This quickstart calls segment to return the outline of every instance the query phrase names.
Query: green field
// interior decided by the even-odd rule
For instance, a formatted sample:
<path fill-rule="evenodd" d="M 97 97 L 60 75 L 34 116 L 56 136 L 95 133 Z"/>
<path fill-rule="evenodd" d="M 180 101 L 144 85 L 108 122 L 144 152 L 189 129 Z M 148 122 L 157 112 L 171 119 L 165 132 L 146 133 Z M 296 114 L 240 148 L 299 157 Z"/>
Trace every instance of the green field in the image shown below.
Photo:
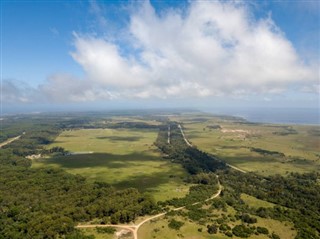
<path fill-rule="evenodd" d="M 261 200 L 257 198 L 244 193 L 241 194 L 241 199 L 248 205 L 251 207 L 256 208 L 264 207 L 265 208 L 271 208 L 275 206 L 275 204 L 262 200 Z"/>
<path fill-rule="evenodd" d="M 153 194 L 156 200 L 165 200 L 174 197 L 183 197 L 188 191 L 189 186 L 184 183 L 182 179 L 186 176 L 186 173 L 180 165 L 171 163 L 170 161 L 163 159 L 157 149 L 153 144 L 157 136 L 157 130 L 143 129 L 136 130 L 132 129 L 81 129 L 64 131 L 57 137 L 54 143 L 47 147 L 50 148 L 57 146 L 63 147 L 71 153 L 70 155 L 47 158 L 35 159 L 33 161 L 32 167 L 36 168 L 43 167 L 49 167 L 62 168 L 73 174 L 78 174 L 87 178 L 91 181 L 101 181 L 106 182 L 120 189 L 131 187 L 135 187 L 145 192 L 149 192 Z"/>
<path fill-rule="evenodd" d="M 86 228 L 84 229 L 80 229 L 85 235 L 90 236 L 88 235 L 93 235 L 95 239 L 117 239 L 116 235 L 115 234 L 99 233 L 96 231 L 96 228 Z"/>
<path fill-rule="evenodd" d="M 139 238 L 148 239 L 177 239 L 181 238 L 190 239 L 212 239 L 210 238 L 224 239 L 231 238 L 219 232 L 216 234 L 209 234 L 207 231 L 206 225 L 201 225 L 188 219 L 184 217 L 178 216 L 173 217 L 179 221 L 184 222 L 184 225 L 178 231 L 170 228 L 169 229 L 168 225 L 172 217 L 160 218 L 147 223 L 142 226 L 138 232 Z M 288 222 L 282 222 L 271 219 L 256 217 L 259 221 L 253 225 L 267 228 L 271 234 L 273 232 L 280 236 L 281 239 L 293 239 L 296 235 L 296 231 L 291 229 L 292 228 L 292 224 Z M 248 238 L 255 239 L 267 239 L 270 237 L 262 234 L 258 235 L 253 234 Z M 217 219 L 216 215 L 221 215 L 222 213 L 216 210 L 212 212 L 212 217 L 208 221 Z M 226 223 L 232 227 L 236 225 L 240 225 L 242 221 L 238 221 Z M 228 213 L 232 214 L 234 208 L 229 208 Z M 232 239 L 233 238 L 240 238 L 233 235 Z M 202 230 L 199 233 L 198 229 Z"/>
<path fill-rule="evenodd" d="M 228 163 L 238 167 L 246 171 L 253 171 L 265 175 L 276 174 L 278 173 L 284 175 L 289 172 L 308 172 L 316 170 L 320 170 L 320 155 L 319 126 L 313 126 L 261 124 L 256 124 L 225 117 L 214 117 L 206 115 L 188 115 L 171 118 L 183 123 L 186 136 L 191 143 L 200 149 L 212 154 L 216 155 Z M 264 150 L 271 153 L 260 153 L 251 149 Z M 278 151 L 281 155 L 272 153 Z"/>

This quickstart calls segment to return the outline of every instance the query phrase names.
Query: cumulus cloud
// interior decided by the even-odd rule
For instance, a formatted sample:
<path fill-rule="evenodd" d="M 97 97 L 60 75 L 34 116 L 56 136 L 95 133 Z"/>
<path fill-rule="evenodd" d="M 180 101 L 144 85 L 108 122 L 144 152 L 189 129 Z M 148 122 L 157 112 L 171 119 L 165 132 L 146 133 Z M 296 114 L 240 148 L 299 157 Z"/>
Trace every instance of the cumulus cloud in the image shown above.
<path fill-rule="evenodd" d="M 271 16 L 264 19 L 255 19 L 248 6 L 245 2 L 232 1 L 192 1 L 185 11 L 178 9 L 171 9 L 157 13 L 148 0 L 138 5 L 130 14 L 130 19 L 126 31 L 127 35 L 121 35 L 122 39 L 111 38 L 107 33 L 100 37 L 81 33 L 74 33 L 74 49 L 69 55 L 83 68 L 85 75 L 82 80 L 63 74 L 52 76 L 36 90 L 47 96 L 47 100 L 72 101 L 93 101 L 99 99 L 128 98 L 171 98 L 221 96 L 221 95 L 234 96 L 262 93 L 277 93 L 297 87 L 317 92 L 319 88 L 319 76 L 318 67 L 307 65 L 302 61 L 291 43 L 273 21 Z M 92 2 L 91 10 L 98 13 L 99 21 L 105 24 L 102 14 L 96 2 Z"/>
<path fill-rule="evenodd" d="M 7 103 L 30 103 L 35 100 L 39 99 L 39 92 L 36 90 L 32 88 L 23 82 L 12 79 L 2 79 L 1 84 L 1 101 Z"/>
<path fill-rule="evenodd" d="M 129 36 L 126 40 L 129 46 L 123 46 L 107 39 L 80 35 L 75 35 L 75 50 L 71 55 L 84 69 L 89 79 L 105 88 L 116 92 L 120 95 L 145 98 L 154 96 L 163 98 L 170 97 L 245 94 L 256 92 L 280 92 L 295 84 L 308 85 L 313 85 L 317 84 L 318 77 L 316 69 L 306 65 L 300 60 L 294 48 L 270 17 L 256 20 L 250 13 L 249 9 L 246 5 L 233 2 L 203 1 L 192 2 L 185 13 L 172 9 L 159 15 L 147 0 L 131 14 L 130 23 L 128 27 Z M 130 50 L 123 55 L 122 51 L 123 47 Z"/>

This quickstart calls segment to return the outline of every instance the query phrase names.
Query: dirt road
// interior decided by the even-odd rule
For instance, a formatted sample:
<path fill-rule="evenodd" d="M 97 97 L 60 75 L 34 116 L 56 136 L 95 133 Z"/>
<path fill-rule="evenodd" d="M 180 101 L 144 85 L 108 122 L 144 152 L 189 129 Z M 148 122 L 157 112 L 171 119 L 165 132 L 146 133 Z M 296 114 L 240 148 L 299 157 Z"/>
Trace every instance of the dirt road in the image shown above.
<path fill-rule="evenodd" d="M 180 124 L 178 124 L 178 126 L 180 130 L 184 140 L 189 147 L 193 147 L 193 146 L 186 138 L 182 128 Z"/>
<path fill-rule="evenodd" d="M 23 135 L 19 135 L 19 136 L 9 139 L 7 141 L 0 143 L 0 148 L 1 148 L 6 145 L 11 143 L 16 140 L 17 140 Z"/>
<path fill-rule="evenodd" d="M 105 227 L 109 227 L 120 228 L 125 229 L 132 232 L 133 236 L 133 239 L 138 239 L 138 231 L 141 226 L 147 222 L 152 220 L 163 216 L 167 214 L 167 212 L 163 212 L 149 217 L 137 224 L 127 225 L 129 224 L 107 224 L 103 225 L 99 224 L 95 224 L 79 225 L 75 227 L 78 228 L 86 228 Z M 218 182 L 219 188 L 218 192 L 209 198 L 205 200 L 205 202 L 215 198 L 219 196 L 221 194 L 222 188 L 218 178 Z M 187 206 L 183 206 L 178 208 L 173 209 L 173 211 L 178 211 L 183 209 Z M 196 205 L 200 203 L 201 202 L 196 202 L 191 205 Z"/>

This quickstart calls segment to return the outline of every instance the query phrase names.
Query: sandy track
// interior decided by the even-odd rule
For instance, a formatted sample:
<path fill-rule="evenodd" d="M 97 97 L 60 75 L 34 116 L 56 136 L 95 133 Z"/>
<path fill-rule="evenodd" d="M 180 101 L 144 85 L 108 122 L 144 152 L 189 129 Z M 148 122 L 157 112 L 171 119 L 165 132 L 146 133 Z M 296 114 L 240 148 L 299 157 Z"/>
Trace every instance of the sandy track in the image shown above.
<path fill-rule="evenodd" d="M 178 124 L 178 126 L 180 130 L 184 140 L 189 147 L 193 147 L 193 146 L 186 138 L 182 128 L 180 124 Z"/>
<path fill-rule="evenodd" d="M 75 227 L 78 228 L 86 228 L 105 227 L 109 227 L 120 228 L 128 230 L 132 232 L 133 236 L 134 239 L 138 239 L 138 231 L 140 227 L 144 224 L 149 221 L 163 216 L 167 214 L 169 212 L 164 212 L 149 217 L 140 222 L 141 223 L 131 225 L 121 224 L 107 224 L 103 225 L 99 224 L 95 224 L 79 225 Z M 219 196 L 221 194 L 222 188 L 221 184 L 220 183 L 218 179 L 219 191 L 216 193 L 211 197 L 205 200 L 205 202 L 215 198 Z M 178 208 L 173 209 L 173 211 L 178 211 L 183 209 L 187 206 L 183 206 Z M 196 205 L 202 202 L 197 202 L 192 204 L 192 205 Z"/>
<path fill-rule="evenodd" d="M 6 145 L 11 143 L 16 140 L 17 140 L 23 135 L 19 135 L 19 136 L 9 139 L 6 141 L 0 144 L 0 148 L 1 148 Z"/>

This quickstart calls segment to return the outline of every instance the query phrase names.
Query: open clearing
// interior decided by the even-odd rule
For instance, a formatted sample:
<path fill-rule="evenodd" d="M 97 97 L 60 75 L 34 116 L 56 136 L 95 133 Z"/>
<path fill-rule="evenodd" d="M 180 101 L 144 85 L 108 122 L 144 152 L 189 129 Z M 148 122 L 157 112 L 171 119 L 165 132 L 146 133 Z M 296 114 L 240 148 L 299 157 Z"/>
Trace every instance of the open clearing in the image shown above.
<path fill-rule="evenodd" d="M 262 207 L 267 208 L 271 208 L 275 206 L 275 204 L 262 200 L 261 200 L 257 198 L 244 193 L 241 194 L 241 199 L 248 205 L 251 207 L 256 208 Z"/>
<path fill-rule="evenodd" d="M 73 174 L 79 174 L 87 178 L 91 181 L 102 181 L 110 184 L 120 189 L 131 187 L 136 187 L 142 191 L 152 193 L 157 201 L 169 199 L 175 197 L 184 197 L 188 191 L 189 186 L 184 183 L 182 179 L 187 175 L 184 169 L 179 165 L 163 159 L 153 144 L 157 136 L 157 130 L 143 129 L 136 130 L 132 129 L 79 129 L 81 130 L 64 131 L 56 139 L 54 143 L 48 146 L 48 148 L 58 146 L 62 147 L 71 152 L 71 155 L 63 156 L 58 156 L 50 158 L 34 159 L 31 167 L 51 167 L 62 168 Z"/>
<path fill-rule="evenodd" d="M 143 225 L 140 229 L 138 234 L 139 238 L 148 239 L 177 239 L 181 238 L 190 239 L 207 239 L 211 238 L 224 239 L 231 238 L 221 233 L 213 234 L 209 234 L 207 231 L 206 225 L 200 225 L 196 222 L 193 222 L 190 220 L 180 216 L 176 216 L 172 217 L 167 217 L 159 219 L 154 220 Z M 282 222 L 271 219 L 256 217 L 258 221 L 254 226 L 266 227 L 270 232 L 274 232 L 279 235 L 281 239 L 291 239 L 295 238 L 296 234 L 296 230 L 291 230 L 292 224 L 288 222 Z M 169 222 L 172 218 L 185 223 L 178 231 L 168 227 Z M 269 237 L 263 234 L 257 235 L 252 234 L 249 238 L 256 239 L 268 239 Z M 240 220 L 239 221 L 227 223 L 231 227 L 242 224 Z M 215 210 L 212 215 L 212 219 L 218 219 L 213 216 L 221 212 Z M 240 238 L 235 236 L 233 234 L 233 238 Z M 198 232 L 198 229 L 203 230 Z"/>
<path fill-rule="evenodd" d="M 234 118 L 209 116 L 205 115 L 189 115 L 176 117 L 171 119 L 183 123 L 184 130 L 186 137 L 193 145 L 206 152 L 216 155 L 228 163 L 246 171 L 253 171 L 263 175 L 278 174 L 284 175 L 289 172 L 308 172 L 316 170 L 320 170 L 320 142 L 319 140 L 320 132 L 319 126 L 286 125 L 264 124 L 258 124 L 246 122 Z M 261 149 L 265 152 L 256 152 Z"/>

